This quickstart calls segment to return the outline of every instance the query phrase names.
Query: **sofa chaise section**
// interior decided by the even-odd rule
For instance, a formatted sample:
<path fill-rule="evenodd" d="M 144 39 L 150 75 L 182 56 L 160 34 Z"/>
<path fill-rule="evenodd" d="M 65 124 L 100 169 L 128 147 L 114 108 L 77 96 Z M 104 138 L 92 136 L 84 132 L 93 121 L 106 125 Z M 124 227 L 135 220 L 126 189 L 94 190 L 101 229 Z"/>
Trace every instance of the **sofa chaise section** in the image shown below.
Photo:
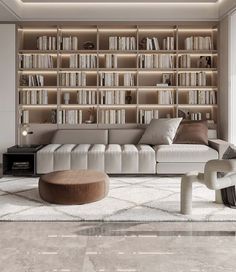
<path fill-rule="evenodd" d="M 164 174 L 168 173 L 173 174 L 180 174 L 185 173 L 191 171 L 203 171 L 205 165 L 208 160 L 218 159 L 219 155 L 217 151 L 210 147 L 205 145 L 183 144 L 173 144 L 171 145 L 163 145 L 154 147 L 156 155 L 157 167 L 157 173 Z"/>

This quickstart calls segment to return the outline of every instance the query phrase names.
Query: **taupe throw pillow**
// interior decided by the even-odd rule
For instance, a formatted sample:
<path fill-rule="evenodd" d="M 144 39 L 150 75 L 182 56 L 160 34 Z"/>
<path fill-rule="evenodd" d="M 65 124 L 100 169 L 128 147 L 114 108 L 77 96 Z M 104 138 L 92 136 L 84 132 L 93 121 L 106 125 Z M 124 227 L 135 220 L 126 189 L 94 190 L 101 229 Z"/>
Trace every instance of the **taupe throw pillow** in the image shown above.
<path fill-rule="evenodd" d="M 231 145 L 230 145 L 225 152 L 222 157 L 223 161 L 224 160 L 236 159 L 236 147 Z M 220 173 L 217 173 L 218 178 L 224 177 L 226 174 L 222 172 L 218 172 Z"/>
<path fill-rule="evenodd" d="M 199 144 L 208 145 L 208 129 L 207 122 L 205 121 L 186 121 L 181 123 L 176 134 L 176 136 L 174 140 L 174 144 Z"/>
<path fill-rule="evenodd" d="M 174 138 L 179 125 L 182 119 L 183 118 L 174 118 L 166 119 L 168 118 L 165 118 L 161 119 L 152 119 L 151 123 L 150 124 L 146 129 L 142 137 L 139 142 L 139 144 L 160 145 L 168 145 L 172 144 Z"/>

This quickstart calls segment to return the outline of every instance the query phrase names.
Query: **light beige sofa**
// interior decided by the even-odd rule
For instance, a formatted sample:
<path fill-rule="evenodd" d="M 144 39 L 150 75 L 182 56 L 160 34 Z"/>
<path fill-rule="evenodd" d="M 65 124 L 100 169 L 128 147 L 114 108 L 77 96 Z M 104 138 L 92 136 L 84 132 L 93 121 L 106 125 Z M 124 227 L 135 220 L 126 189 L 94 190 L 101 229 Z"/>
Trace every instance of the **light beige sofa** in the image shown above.
<path fill-rule="evenodd" d="M 224 151 L 228 147 L 228 143 L 220 140 L 209 139 L 209 146 L 204 145 L 178 144 L 154 146 L 146 145 L 137 145 L 144 131 L 141 127 L 136 129 L 95 129 L 73 130 L 57 130 L 54 134 L 51 143 L 42 148 L 37 154 L 37 173 L 40 174 L 61 170 L 76 169 L 94 169 L 104 171 L 109 174 L 182 174 L 191 171 L 203 171 L 205 165 L 207 161 L 220 158 Z"/>

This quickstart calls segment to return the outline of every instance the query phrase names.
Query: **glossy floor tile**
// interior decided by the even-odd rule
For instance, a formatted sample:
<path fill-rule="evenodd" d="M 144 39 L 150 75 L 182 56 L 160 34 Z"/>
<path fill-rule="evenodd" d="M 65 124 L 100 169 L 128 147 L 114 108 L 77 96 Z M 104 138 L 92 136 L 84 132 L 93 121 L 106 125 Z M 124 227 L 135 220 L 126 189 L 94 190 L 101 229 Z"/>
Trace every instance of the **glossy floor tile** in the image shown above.
<path fill-rule="evenodd" d="M 235 272 L 236 262 L 236 223 L 211 222 L 205 223 L 180 223 L 99 223 L 47 222 L 0 222 L 0 272 L 7 272 L 30 271 L 35 272 L 75 272 L 103 272 L 113 272 L 117 271 L 124 272 L 134 272 L 138 271 L 149 272 L 194 272 L 198 271 L 203 272 Z"/>

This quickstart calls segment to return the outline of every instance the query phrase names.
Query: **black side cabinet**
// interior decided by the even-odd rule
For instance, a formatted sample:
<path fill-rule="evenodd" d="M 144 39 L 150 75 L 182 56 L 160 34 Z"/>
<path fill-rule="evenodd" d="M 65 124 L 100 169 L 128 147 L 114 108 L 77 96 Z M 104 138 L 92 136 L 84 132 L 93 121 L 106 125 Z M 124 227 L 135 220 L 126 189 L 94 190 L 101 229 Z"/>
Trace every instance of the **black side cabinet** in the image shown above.
<path fill-rule="evenodd" d="M 15 146 L 8 149 L 8 152 L 3 154 L 3 175 L 24 176 L 36 176 L 36 161 L 37 157 L 36 154 L 38 150 L 42 148 L 42 146 L 32 147 L 33 148 L 27 147 L 27 148 Z"/>

